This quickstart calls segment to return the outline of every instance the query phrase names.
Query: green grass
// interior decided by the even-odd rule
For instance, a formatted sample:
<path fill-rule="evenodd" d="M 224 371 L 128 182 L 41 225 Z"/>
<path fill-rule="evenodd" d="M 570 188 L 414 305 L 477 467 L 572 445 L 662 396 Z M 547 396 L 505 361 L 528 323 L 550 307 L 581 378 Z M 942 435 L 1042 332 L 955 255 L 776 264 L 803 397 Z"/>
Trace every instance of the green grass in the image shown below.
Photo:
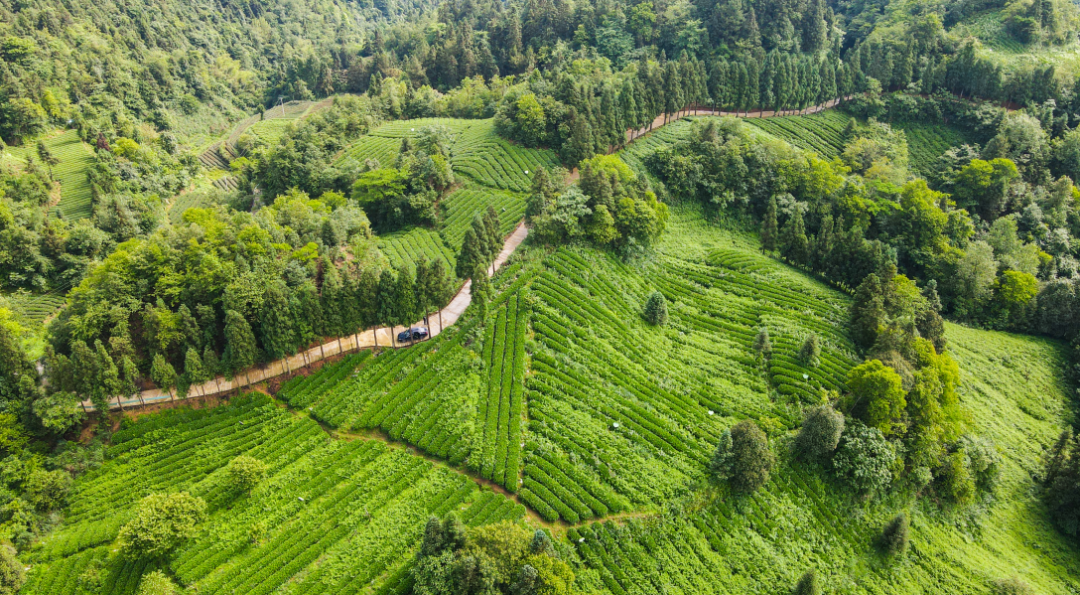
<path fill-rule="evenodd" d="M 176 410 L 144 417 L 136 425 L 114 434 L 107 464 L 77 480 L 65 513 L 65 526 L 33 549 L 29 582 L 21 594 L 76 595 L 78 575 L 92 562 L 103 563 L 104 591 L 113 595 L 133 594 L 141 574 L 154 568 L 155 564 L 127 562 L 110 554 L 119 528 L 129 519 L 139 499 L 151 493 L 185 490 L 206 500 L 210 515 L 201 532 L 178 551 L 168 565 L 170 573 L 205 594 L 342 593 L 400 580 L 400 571 L 413 558 L 427 516 L 457 511 L 469 526 L 522 517 L 524 508 L 501 496 L 483 491 L 467 476 L 376 440 L 335 440 L 309 418 L 295 416 L 259 395 L 235 399 L 231 405 L 209 410 Z M 270 465 L 269 476 L 249 494 L 238 493 L 229 487 L 226 464 L 241 453 L 251 455 Z M 253 530 L 262 537 L 253 544 Z"/>
<path fill-rule="evenodd" d="M 335 161 L 336 164 L 355 165 L 363 165 L 366 160 L 377 160 L 381 167 L 392 167 L 399 152 L 401 143 L 400 139 L 375 136 L 369 136 L 362 137 L 343 151 Z"/>
<path fill-rule="evenodd" d="M 78 219 L 88 217 L 92 214 L 91 191 L 86 172 L 93 162 L 93 149 L 79 139 L 78 134 L 75 130 L 50 132 L 44 139 L 51 153 L 59 160 L 59 164 L 53 167 L 53 173 L 61 185 L 61 198 L 58 208 L 63 211 L 64 216 L 70 219 Z M 24 161 L 29 154 L 37 161 L 39 166 L 44 167 L 37 158 L 36 148 L 37 142 L 33 141 L 21 147 L 13 147 L 8 149 L 13 155 Z"/>

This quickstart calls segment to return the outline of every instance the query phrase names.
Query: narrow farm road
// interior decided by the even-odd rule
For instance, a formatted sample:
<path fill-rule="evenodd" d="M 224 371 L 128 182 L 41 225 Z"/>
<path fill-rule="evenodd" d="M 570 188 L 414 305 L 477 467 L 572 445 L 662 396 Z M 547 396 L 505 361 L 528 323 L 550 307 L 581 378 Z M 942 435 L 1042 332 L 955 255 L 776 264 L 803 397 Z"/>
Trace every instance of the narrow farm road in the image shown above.
<path fill-rule="evenodd" d="M 263 366 L 249 369 L 230 380 L 220 376 L 200 385 L 192 386 L 188 392 L 189 399 L 221 395 L 284 375 L 330 357 L 367 348 L 404 347 L 395 341 L 396 334 L 408 327 L 398 326 L 376 328 L 332 340 Z M 817 113 L 836 106 L 845 99 L 838 98 L 803 110 L 740 112 L 725 112 L 712 109 L 688 108 L 673 114 L 661 114 L 646 128 L 627 131 L 627 145 L 652 131 L 683 118 L 697 116 L 775 117 Z M 459 319 L 471 302 L 471 281 L 467 281 L 444 309 L 428 315 L 430 336 L 436 336 Z M 109 410 L 118 410 L 181 400 L 176 394 L 156 388 L 142 391 L 135 397 L 117 396 L 110 400 Z M 495 260 L 492 274 L 501 267 L 528 236 L 528 230 L 523 220 L 506 239 L 503 248 Z M 86 401 L 81 404 L 86 412 L 95 410 L 92 403 Z M 577 180 L 577 170 L 568 175 L 569 183 Z M 410 326 L 423 325 L 422 320 Z"/>

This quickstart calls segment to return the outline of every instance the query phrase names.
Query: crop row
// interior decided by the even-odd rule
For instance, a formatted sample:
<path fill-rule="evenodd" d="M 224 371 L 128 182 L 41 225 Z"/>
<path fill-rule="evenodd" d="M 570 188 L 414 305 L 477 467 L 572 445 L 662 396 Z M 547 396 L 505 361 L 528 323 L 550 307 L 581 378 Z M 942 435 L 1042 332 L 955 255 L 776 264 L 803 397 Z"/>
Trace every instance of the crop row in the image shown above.
<path fill-rule="evenodd" d="M 91 191 L 86 172 L 93 163 L 93 150 L 81 141 L 76 130 L 67 130 L 62 133 L 45 138 L 44 142 L 53 156 L 59 160 L 58 164 L 52 168 L 52 172 L 61 185 L 61 199 L 58 207 L 68 219 L 76 219 L 88 217 L 92 214 Z M 30 156 L 37 158 L 35 151 L 36 143 L 28 143 L 24 146 L 7 149 L 15 156 L 24 159 Z"/>
<path fill-rule="evenodd" d="M 368 160 L 376 160 L 381 167 L 393 167 L 400 149 L 401 141 L 397 139 L 377 136 L 365 135 L 349 146 L 344 151 L 334 162 L 338 165 L 362 165 Z"/>
<path fill-rule="evenodd" d="M 484 357 L 487 364 L 487 388 L 479 407 L 479 421 L 483 428 L 483 439 L 479 467 L 482 475 L 505 487 L 512 492 L 517 490 L 521 448 L 521 421 L 523 414 L 524 339 L 527 321 L 521 292 L 511 297 L 504 306 L 499 308 L 494 325 L 489 325 L 484 350 Z"/>
<path fill-rule="evenodd" d="M 798 147 L 816 153 L 827 160 L 836 157 L 842 152 L 844 145 L 843 130 L 850 118 L 834 110 L 827 110 L 816 114 L 801 116 L 791 116 L 768 118 L 747 118 L 746 122 Z"/>
<path fill-rule="evenodd" d="M 501 234 L 505 235 L 509 233 L 523 216 L 525 207 L 525 197 L 519 194 L 489 189 L 482 187 L 465 187 L 454 192 L 440 202 L 442 210 L 442 220 L 440 224 L 440 233 L 449 247 L 460 247 L 467 230 L 476 216 L 483 213 L 489 206 L 493 207 L 500 216 Z"/>
<path fill-rule="evenodd" d="M 448 271 L 453 271 L 456 259 L 455 253 L 445 244 L 440 236 L 429 229 L 417 227 L 403 232 L 398 232 L 380 237 L 380 248 L 394 266 L 404 266 L 410 270 L 415 270 L 416 263 L 424 256 L 428 261 L 441 260 Z"/>
<path fill-rule="evenodd" d="M 319 374 L 304 376 L 296 376 L 285 383 L 281 388 L 277 396 L 295 408 L 303 408 L 309 405 L 328 388 L 335 386 L 365 362 L 371 355 L 371 351 L 366 350 L 355 354 L 348 355 L 340 361 L 322 367 Z"/>

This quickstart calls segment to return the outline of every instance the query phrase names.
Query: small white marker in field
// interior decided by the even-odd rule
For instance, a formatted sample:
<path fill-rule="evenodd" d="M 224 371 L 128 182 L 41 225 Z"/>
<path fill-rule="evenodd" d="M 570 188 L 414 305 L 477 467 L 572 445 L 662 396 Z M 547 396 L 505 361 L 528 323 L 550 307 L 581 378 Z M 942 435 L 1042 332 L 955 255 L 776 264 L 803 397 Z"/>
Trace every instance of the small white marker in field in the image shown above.
<path fill-rule="evenodd" d="M 303 497 L 298 497 L 298 500 L 302 502 L 304 502 L 305 501 Z"/>
<path fill-rule="evenodd" d="M 714 415 L 714 411 L 713 410 L 709 410 L 707 414 L 711 416 Z"/>
<path fill-rule="evenodd" d="M 809 378 L 808 374 L 804 374 L 806 373 L 802 374 L 803 379 L 806 380 Z"/>
<path fill-rule="evenodd" d="M 583 538 L 579 538 L 579 543 L 583 543 L 585 540 L 585 538 L 581 537 Z"/>
<path fill-rule="evenodd" d="M 618 428 L 619 427 L 619 423 L 618 422 L 614 422 L 613 425 L 614 428 Z"/>
<path fill-rule="evenodd" d="M 525 170 L 525 174 L 529 174 L 529 171 L 527 170 Z"/>

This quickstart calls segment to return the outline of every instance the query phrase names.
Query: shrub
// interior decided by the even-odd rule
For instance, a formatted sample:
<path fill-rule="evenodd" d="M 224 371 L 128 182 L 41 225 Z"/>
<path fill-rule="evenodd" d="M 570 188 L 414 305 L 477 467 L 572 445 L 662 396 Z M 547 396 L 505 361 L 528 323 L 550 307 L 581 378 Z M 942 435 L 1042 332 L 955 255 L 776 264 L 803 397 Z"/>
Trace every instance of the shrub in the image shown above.
<path fill-rule="evenodd" d="M 120 529 L 118 540 L 121 552 L 124 556 L 134 559 L 163 557 L 187 539 L 195 535 L 198 525 L 206 519 L 206 504 L 202 498 L 192 496 L 186 492 L 170 494 L 153 494 L 143 499 L 136 510 L 134 518 Z"/>
<path fill-rule="evenodd" d="M 895 370 L 874 359 L 850 369 L 846 383 L 852 394 L 852 413 L 887 436 L 891 433 L 896 422 L 902 415 L 906 406 L 906 402 L 901 377 Z"/>
<path fill-rule="evenodd" d="M 762 327 L 755 338 L 753 345 L 754 350 L 759 354 L 768 357 L 772 351 L 772 346 L 767 328 Z"/>
<path fill-rule="evenodd" d="M 25 498 L 39 510 L 44 511 L 49 511 L 58 509 L 65 503 L 72 481 L 70 474 L 63 470 L 46 471 L 38 469 L 31 473 L 25 485 Z"/>
<path fill-rule="evenodd" d="M 261 481 L 265 478 L 268 470 L 267 464 L 253 457 L 246 455 L 241 455 L 232 460 L 228 467 L 228 471 L 232 484 L 238 489 L 245 492 L 249 492 Z"/>
<path fill-rule="evenodd" d="M 644 308 L 644 317 L 651 325 L 662 325 L 666 324 L 668 317 L 666 299 L 660 291 L 653 291 L 648 298 Z"/>
<path fill-rule="evenodd" d="M 23 564 L 17 559 L 15 549 L 6 545 L 0 545 L 0 595 L 12 595 L 16 594 L 25 582 L 25 574 Z"/>
<path fill-rule="evenodd" d="M 991 582 L 991 593 L 994 595 L 1035 595 L 1034 589 L 1026 582 L 1016 577 L 1008 577 L 1010 578 L 998 579 Z"/>
<path fill-rule="evenodd" d="M 162 570 L 156 570 L 143 576 L 139 583 L 139 585 L 136 595 L 179 595 L 180 591 L 176 585 Z"/>
<path fill-rule="evenodd" d="M 938 473 L 938 477 L 942 495 L 960 506 L 964 506 L 973 502 L 976 492 L 975 481 L 971 474 L 967 455 L 961 450 L 950 455 Z"/>
<path fill-rule="evenodd" d="M 771 450 L 765 433 L 751 420 L 743 420 L 722 434 L 711 465 L 712 470 L 716 478 L 729 480 L 733 488 L 738 491 L 748 493 L 755 491 L 767 482 L 775 462 L 775 457 Z"/>
<path fill-rule="evenodd" d="M 816 573 L 812 570 L 805 573 L 798 582 L 793 595 L 821 595 L 822 591 L 818 581 Z"/>
<path fill-rule="evenodd" d="M 877 428 L 873 428 L 860 423 L 852 423 L 844 433 L 832 462 L 833 467 L 838 476 L 846 480 L 859 491 L 874 492 L 884 490 L 892 481 L 895 468 L 899 460 L 893 446 Z"/>
<path fill-rule="evenodd" d="M 885 526 L 882 531 L 881 540 L 882 549 L 890 556 L 896 556 L 903 555 L 907 550 L 909 543 L 909 523 L 905 513 L 900 513 L 889 522 Z"/>
<path fill-rule="evenodd" d="M 820 341 L 816 333 L 811 333 L 805 340 L 800 349 L 799 356 L 802 362 L 806 365 L 812 367 L 816 367 L 819 363 L 821 350 L 820 347 Z"/>
<path fill-rule="evenodd" d="M 829 404 L 812 408 L 806 412 L 803 423 L 797 436 L 795 442 L 796 449 L 799 455 L 808 459 L 817 459 L 830 455 L 837 447 L 845 425 L 844 416 L 834 410 Z"/>

